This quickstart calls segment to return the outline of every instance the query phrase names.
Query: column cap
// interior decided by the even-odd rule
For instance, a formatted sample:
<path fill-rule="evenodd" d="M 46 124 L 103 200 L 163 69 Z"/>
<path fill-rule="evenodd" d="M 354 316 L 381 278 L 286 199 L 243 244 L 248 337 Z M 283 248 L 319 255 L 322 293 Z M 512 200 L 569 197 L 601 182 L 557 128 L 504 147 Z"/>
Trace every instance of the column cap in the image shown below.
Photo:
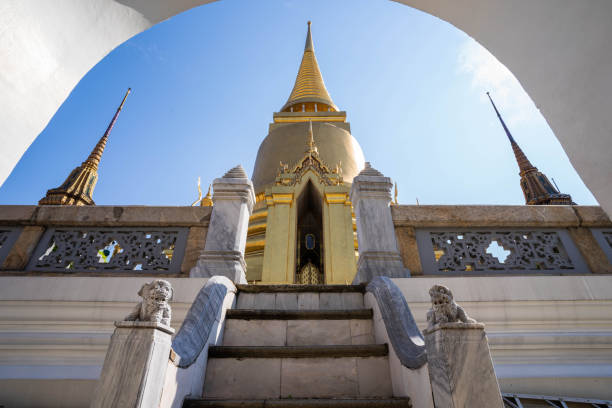
<path fill-rule="evenodd" d="M 391 190 L 393 186 L 392 180 L 373 167 L 370 162 L 366 162 L 365 167 L 353 180 L 350 193 L 351 202 L 355 203 L 362 198 L 387 199 L 390 203 L 391 199 Z"/>

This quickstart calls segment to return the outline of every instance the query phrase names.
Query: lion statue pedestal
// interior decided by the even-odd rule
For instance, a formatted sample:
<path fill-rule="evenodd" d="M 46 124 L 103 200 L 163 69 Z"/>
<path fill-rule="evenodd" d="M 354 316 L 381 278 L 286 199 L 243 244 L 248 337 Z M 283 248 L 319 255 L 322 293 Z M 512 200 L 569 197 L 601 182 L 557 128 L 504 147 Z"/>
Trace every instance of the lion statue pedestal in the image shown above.
<path fill-rule="evenodd" d="M 430 291 L 432 307 L 427 314 L 428 328 L 423 331 L 427 353 L 429 374 L 436 408 L 454 408 L 458 407 L 481 408 L 503 408 L 503 403 L 493 367 L 484 325 L 470 318 L 462 307 L 455 303 L 451 290 L 441 285 L 435 285 Z"/>

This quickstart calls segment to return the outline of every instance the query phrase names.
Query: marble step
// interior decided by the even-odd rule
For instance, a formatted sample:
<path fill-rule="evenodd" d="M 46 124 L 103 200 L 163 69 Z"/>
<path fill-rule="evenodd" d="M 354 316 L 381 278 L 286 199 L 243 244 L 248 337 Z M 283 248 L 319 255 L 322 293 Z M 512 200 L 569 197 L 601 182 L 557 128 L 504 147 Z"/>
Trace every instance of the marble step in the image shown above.
<path fill-rule="evenodd" d="M 335 291 L 282 291 L 252 292 L 240 290 L 238 294 L 236 306 L 236 309 L 257 309 L 280 310 L 347 310 L 364 309 L 363 291 L 357 290 Z M 259 287 L 261 285 L 246 285 Z M 348 288 L 342 285 L 342 288 Z"/>
<path fill-rule="evenodd" d="M 373 315 L 372 309 L 336 310 L 279 310 L 257 309 L 231 309 L 226 311 L 226 319 L 233 319 L 256 320 L 336 320 L 359 319 L 371 319 Z"/>
<path fill-rule="evenodd" d="M 365 293 L 365 284 L 355 285 L 303 285 L 299 284 L 281 285 L 264 285 L 242 284 L 235 285 L 239 291 L 243 293 L 298 293 L 303 292 L 332 293 L 348 293 L 352 292 Z"/>
<path fill-rule="evenodd" d="M 412 408 L 410 398 L 361 398 L 359 399 L 290 399 L 256 400 L 217 400 L 189 399 L 185 400 L 182 408 L 322 408 L 326 407 L 337 408 Z"/>
<path fill-rule="evenodd" d="M 388 355 L 388 348 L 387 344 L 368 344 L 364 345 L 317 345 L 295 346 L 210 346 L 208 350 L 208 358 L 239 358 L 243 359 L 250 358 L 307 358 L 326 357 L 330 358 L 351 357 L 379 357 Z"/>
<path fill-rule="evenodd" d="M 374 339 L 371 309 L 340 311 L 299 311 L 237 310 L 227 310 L 223 341 L 223 346 L 295 346 L 318 345 L 355 345 L 374 344 Z"/>
<path fill-rule="evenodd" d="M 300 350 L 270 350 L 260 347 L 250 353 L 245 353 L 243 348 L 234 348 L 233 352 L 220 353 L 219 349 L 209 352 L 203 397 L 207 399 L 246 399 L 311 398 L 388 398 L 392 397 L 389 362 L 387 356 L 382 356 L 379 347 L 374 354 L 361 348 L 358 352 L 348 353 L 345 346 L 344 351 L 325 352 L 321 349 L 315 350 L 311 347 Z M 282 346 L 275 349 L 287 349 Z"/>

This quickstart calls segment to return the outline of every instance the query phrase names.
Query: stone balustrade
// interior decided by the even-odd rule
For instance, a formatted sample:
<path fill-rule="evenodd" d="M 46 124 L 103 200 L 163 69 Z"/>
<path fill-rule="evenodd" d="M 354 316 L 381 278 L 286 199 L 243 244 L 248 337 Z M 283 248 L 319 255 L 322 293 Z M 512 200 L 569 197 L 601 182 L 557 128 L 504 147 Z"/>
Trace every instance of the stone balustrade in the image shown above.
<path fill-rule="evenodd" d="M 513 275 L 534 274 L 569 274 L 612 273 L 612 222 L 599 206 L 473 206 L 393 205 L 391 211 L 398 245 L 403 262 L 413 275 L 478 275 L 501 274 Z"/>
<path fill-rule="evenodd" d="M 202 207 L 97 206 L 93 207 L 73 206 L 0 206 L 0 274 L 73 274 L 91 276 L 135 276 L 146 275 L 187 276 L 195 264 L 205 244 L 212 208 Z"/>

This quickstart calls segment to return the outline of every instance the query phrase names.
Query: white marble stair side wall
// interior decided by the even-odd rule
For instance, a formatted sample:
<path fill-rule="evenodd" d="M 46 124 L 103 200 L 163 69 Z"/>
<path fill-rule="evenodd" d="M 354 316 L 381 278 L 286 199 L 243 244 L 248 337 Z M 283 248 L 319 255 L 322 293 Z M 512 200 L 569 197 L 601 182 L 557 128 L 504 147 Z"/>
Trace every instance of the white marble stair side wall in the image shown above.
<path fill-rule="evenodd" d="M 427 364 L 415 370 L 403 366 L 398 357 L 389 338 L 381 312 L 375 297 L 370 293 L 365 293 L 364 298 L 365 307 L 372 309 L 373 313 L 372 323 L 374 332 L 375 342 L 379 344 L 387 344 L 389 348 L 389 354 L 388 358 L 393 395 L 397 397 L 411 397 L 412 408 L 434 408 L 433 399 Z"/>
<path fill-rule="evenodd" d="M 294 293 L 280 292 L 264 292 L 256 293 L 240 292 L 238 296 L 236 308 L 241 309 L 258 309 L 281 310 L 345 310 L 364 309 L 363 293 L 357 292 L 298 292 Z"/>
<path fill-rule="evenodd" d="M 159 277 L 151 275 L 138 277 L 48 277 L 28 276 L 20 277 L 8 276 L 0 277 L 0 404 L 11 407 L 48 407 L 61 400 L 64 407 L 83 407 L 89 405 L 96 383 L 99 377 L 111 336 L 114 330 L 114 321 L 123 319 L 140 299 L 137 293 L 143 283 L 151 281 Z M 208 280 L 204 278 L 165 278 L 173 285 L 175 296 L 171 303 L 173 315 L 171 325 L 176 331 L 180 327 L 187 312 L 200 289 Z"/>
<path fill-rule="evenodd" d="M 216 319 L 212 327 L 206 343 L 194 363 L 186 368 L 177 367 L 175 363 L 169 359 L 167 365 L 167 370 L 160 403 L 158 408 L 181 408 L 186 397 L 194 398 L 202 396 L 205 378 L 207 374 L 208 356 L 208 351 L 211 346 L 221 345 L 224 340 L 226 322 L 225 315 L 227 310 L 234 308 L 236 301 L 236 293 L 228 292 L 225 296 L 223 303 Z"/>

